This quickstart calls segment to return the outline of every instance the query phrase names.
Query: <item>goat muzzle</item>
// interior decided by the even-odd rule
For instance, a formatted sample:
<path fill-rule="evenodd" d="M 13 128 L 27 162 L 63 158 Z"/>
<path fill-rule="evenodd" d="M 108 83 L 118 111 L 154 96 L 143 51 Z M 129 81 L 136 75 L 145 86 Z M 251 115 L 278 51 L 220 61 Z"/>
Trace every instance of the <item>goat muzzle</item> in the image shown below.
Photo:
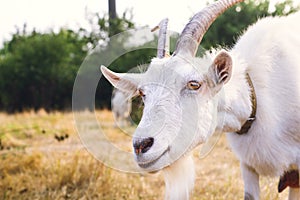
<path fill-rule="evenodd" d="M 150 137 L 149 138 L 139 139 L 133 141 L 133 146 L 135 154 L 138 155 L 142 153 L 146 153 L 152 146 L 154 142 L 154 138 Z"/>

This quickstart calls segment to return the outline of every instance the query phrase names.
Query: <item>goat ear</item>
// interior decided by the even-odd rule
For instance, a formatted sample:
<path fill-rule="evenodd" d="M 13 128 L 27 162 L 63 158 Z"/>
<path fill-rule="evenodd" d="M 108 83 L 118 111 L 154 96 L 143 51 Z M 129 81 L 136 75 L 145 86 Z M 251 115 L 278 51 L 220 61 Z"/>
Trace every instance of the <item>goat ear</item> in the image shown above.
<path fill-rule="evenodd" d="M 125 92 L 132 93 L 130 94 L 135 94 L 137 90 L 137 88 L 140 78 L 140 74 L 124 73 L 116 73 L 110 70 L 104 66 L 102 65 L 100 68 L 102 73 L 104 76 L 114 87 L 119 89 Z"/>
<path fill-rule="evenodd" d="M 209 70 L 210 78 L 212 78 L 214 85 L 218 85 L 227 83 L 230 80 L 232 72 L 232 59 L 228 52 L 227 52 L 224 50 L 222 50 L 216 57 L 214 60 L 212 65 Z"/>

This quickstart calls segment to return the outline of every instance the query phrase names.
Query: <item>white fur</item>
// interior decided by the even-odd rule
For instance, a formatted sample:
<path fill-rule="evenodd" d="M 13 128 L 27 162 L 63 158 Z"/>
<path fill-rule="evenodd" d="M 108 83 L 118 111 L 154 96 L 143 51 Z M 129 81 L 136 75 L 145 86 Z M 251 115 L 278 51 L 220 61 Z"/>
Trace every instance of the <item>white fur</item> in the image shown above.
<path fill-rule="evenodd" d="M 144 103 L 146 104 L 141 123 L 139 124 L 134 135 L 133 142 L 142 138 L 153 137 L 154 138 L 153 146 L 145 153 L 139 155 L 135 154 L 135 158 L 138 164 L 148 171 L 156 171 L 164 168 L 167 190 L 166 199 L 183 199 L 188 196 L 181 195 L 189 191 L 186 187 L 178 187 L 182 185 L 193 186 L 189 182 L 194 172 L 192 170 L 184 170 L 188 168 L 189 164 L 184 164 L 182 160 L 177 161 L 200 143 L 205 142 L 214 131 L 228 132 L 228 139 L 233 150 L 241 162 L 242 173 L 245 184 L 245 199 L 259 200 L 259 175 L 278 176 L 292 168 L 300 169 L 300 26 L 297 25 L 300 21 L 300 13 L 294 14 L 287 17 L 264 18 L 248 29 L 229 53 L 210 55 L 200 59 L 191 57 L 181 57 L 178 55 L 165 59 L 153 59 L 148 71 L 141 75 L 128 74 L 125 76 L 121 74 L 114 73 L 103 67 L 102 72 L 114 85 L 124 90 L 136 92 L 136 90 L 142 90 L 145 93 Z M 257 97 L 257 115 L 256 120 L 247 134 L 239 135 L 234 132 L 239 130 L 245 121 L 249 118 L 251 111 L 250 89 L 246 80 L 246 73 L 250 73 Z M 214 63 L 208 58 L 211 56 L 214 61 L 220 59 L 220 54 L 229 54 L 232 61 L 232 72 L 228 70 L 229 75 L 232 77 L 224 82 L 225 85 L 219 83 L 219 81 Z M 190 90 L 187 87 L 189 81 L 195 80 L 201 83 L 201 88 L 196 91 Z M 290 191 L 290 200 L 300 199 L 299 189 Z M 173 194 L 174 190 L 169 188 L 177 188 L 177 194 Z M 178 173 L 182 166 L 183 174 Z M 181 183 L 185 178 L 186 184 Z M 112 77 L 119 77 L 120 80 Z"/>
<path fill-rule="evenodd" d="M 242 68 L 249 73 L 255 88 L 258 103 L 256 119 L 248 134 L 241 136 L 234 133 L 229 133 L 228 138 L 233 150 L 241 162 L 243 171 L 251 171 L 251 173 L 244 172 L 249 175 L 244 176 L 245 186 L 245 192 L 250 193 L 255 199 L 259 199 L 259 186 L 253 186 L 259 182 L 254 177 L 258 179 L 258 175 L 275 176 L 279 176 L 294 166 L 300 169 L 299 161 L 300 155 L 300 69 L 300 27 L 295 25 L 300 19 L 300 12 L 286 17 L 267 18 L 259 21 L 257 24 L 249 28 L 247 32 L 243 35 L 232 50 L 232 55 L 236 54 L 236 59 L 244 61 L 245 65 L 235 66 L 233 68 Z M 234 79 L 237 75 L 233 75 L 232 83 L 227 86 L 239 84 L 242 80 Z M 297 189 L 297 198 L 295 198 L 295 190 L 292 190 L 293 196 L 289 199 L 300 199 L 300 194 Z M 250 183 L 246 181 L 252 179 Z M 238 110 L 238 107 L 233 110 Z M 224 88 L 226 94 L 226 87 Z"/>
<path fill-rule="evenodd" d="M 129 115 L 130 117 L 132 103 L 131 102 L 130 95 L 124 92 L 117 89 L 115 89 L 111 102 L 112 110 L 114 114 L 115 118 L 115 125 L 118 126 L 122 127 L 128 125 Z"/>
<path fill-rule="evenodd" d="M 194 165 L 193 160 L 191 156 L 184 156 L 177 161 L 173 164 L 163 169 L 163 172 L 166 186 L 165 199 L 180 200 L 185 200 L 189 199 L 189 196 L 192 188 L 194 187 L 195 173 Z"/>

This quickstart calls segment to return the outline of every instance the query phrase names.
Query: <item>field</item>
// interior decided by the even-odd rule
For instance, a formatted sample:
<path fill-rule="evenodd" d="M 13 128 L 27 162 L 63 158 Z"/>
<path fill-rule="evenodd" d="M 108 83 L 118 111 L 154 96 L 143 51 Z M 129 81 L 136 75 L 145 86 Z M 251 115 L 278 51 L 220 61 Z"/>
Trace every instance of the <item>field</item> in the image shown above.
<path fill-rule="evenodd" d="M 76 131 L 73 113 L 54 112 L 49 114 L 42 110 L 38 112 L 25 112 L 20 114 L 10 115 L 0 112 L 0 199 L 26 199 L 30 200 L 39 199 L 47 199 L 51 200 L 60 199 L 99 199 L 103 200 L 122 199 L 138 200 L 145 199 L 164 199 L 164 184 L 162 174 L 131 174 L 114 170 L 105 166 L 91 155 L 83 146 Z M 225 136 L 222 136 L 211 153 L 203 159 L 199 158 L 199 148 L 194 151 L 197 172 L 196 186 L 191 199 L 228 200 L 243 199 L 243 185 L 238 162 L 226 142 Z M 131 142 L 129 137 L 122 135 L 119 129 L 115 128 L 111 112 L 105 110 L 96 112 L 97 119 L 103 124 L 110 140 L 123 148 L 130 150 Z M 276 200 L 287 199 L 287 190 L 280 194 L 277 193 L 278 178 L 261 178 L 261 199 Z"/>

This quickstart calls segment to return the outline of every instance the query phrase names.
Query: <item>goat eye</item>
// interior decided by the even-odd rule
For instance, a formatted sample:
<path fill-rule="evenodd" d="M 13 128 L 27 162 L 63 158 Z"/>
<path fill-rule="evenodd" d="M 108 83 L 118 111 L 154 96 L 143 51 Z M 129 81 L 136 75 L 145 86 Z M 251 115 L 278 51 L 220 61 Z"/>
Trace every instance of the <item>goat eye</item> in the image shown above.
<path fill-rule="evenodd" d="M 137 91 L 139 92 L 139 96 L 144 97 L 145 95 L 142 90 Z"/>
<path fill-rule="evenodd" d="M 201 84 L 197 81 L 189 81 L 187 84 L 188 89 L 193 90 L 198 90 L 201 86 Z"/>

